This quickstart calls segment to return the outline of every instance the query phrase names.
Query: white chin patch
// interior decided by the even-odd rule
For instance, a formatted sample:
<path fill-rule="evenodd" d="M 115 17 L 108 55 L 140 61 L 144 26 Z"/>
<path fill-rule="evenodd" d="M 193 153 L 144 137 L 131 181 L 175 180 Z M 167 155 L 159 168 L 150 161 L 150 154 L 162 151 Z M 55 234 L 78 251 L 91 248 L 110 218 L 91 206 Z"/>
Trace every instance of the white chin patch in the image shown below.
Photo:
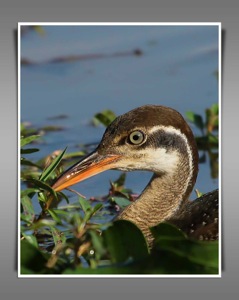
<path fill-rule="evenodd" d="M 150 170 L 156 173 L 160 172 L 173 173 L 175 170 L 178 164 L 179 159 L 179 155 L 177 151 L 165 151 L 167 150 L 163 148 L 159 148 L 152 151 L 151 149 L 150 153 L 145 153 L 145 157 L 142 160 L 142 167 L 143 165 L 145 170 Z"/>
<path fill-rule="evenodd" d="M 151 149 L 137 150 L 137 154 L 139 155 L 139 159 L 131 159 L 125 160 L 123 163 L 122 161 L 118 163 L 117 169 L 124 171 L 141 170 L 151 171 L 157 173 L 165 172 L 168 173 L 173 173 L 175 170 L 177 166 L 179 159 L 179 154 L 175 151 L 166 151 L 166 149 L 162 148 L 154 149 L 154 151 L 151 147 Z"/>

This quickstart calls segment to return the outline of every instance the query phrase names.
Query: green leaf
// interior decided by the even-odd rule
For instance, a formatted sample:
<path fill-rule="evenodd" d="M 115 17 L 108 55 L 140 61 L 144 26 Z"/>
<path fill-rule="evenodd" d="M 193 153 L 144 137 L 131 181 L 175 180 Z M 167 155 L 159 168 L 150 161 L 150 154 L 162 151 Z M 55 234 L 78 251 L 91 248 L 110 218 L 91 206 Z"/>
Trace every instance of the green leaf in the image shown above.
<path fill-rule="evenodd" d="M 55 158 L 48 167 L 44 170 L 39 179 L 39 180 L 44 181 L 48 180 L 47 179 L 59 164 L 62 159 L 63 156 L 67 148 L 67 146 L 62 152 L 62 153 Z"/>
<path fill-rule="evenodd" d="M 210 109 L 214 115 L 218 115 L 219 113 L 219 107 L 218 103 L 215 103 L 214 105 L 213 103 Z"/>
<path fill-rule="evenodd" d="M 93 122 L 96 126 L 98 124 L 96 123 L 100 123 L 104 125 L 104 126 L 108 126 L 116 117 L 115 113 L 113 111 L 109 110 L 105 110 L 101 112 L 96 114 L 94 117 Z"/>
<path fill-rule="evenodd" d="M 34 153 L 39 151 L 39 149 L 35 148 L 31 148 L 27 149 L 21 149 L 21 154 L 29 154 Z"/>
<path fill-rule="evenodd" d="M 158 225 L 150 228 L 150 230 L 154 237 L 156 242 L 166 238 L 167 239 L 171 239 L 173 240 L 177 238 L 182 239 L 186 239 L 186 237 L 183 232 L 173 225 L 166 223 L 161 223 Z"/>
<path fill-rule="evenodd" d="M 30 219 L 23 214 L 25 213 L 21 213 L 20 218 L 21 221 L 27 223 L 29 224 L 27 225 L 31 225 L 32 223 L 32 222 L 28 220 Z M 24 228 L 23 230 L 25 230 Z"/>
<path fill-rule="evenodd" d="M 132 259 L 136 260 L 141 259 L 147 256 L 149 252 L 148 251 L 148 247 L 144 236 L 138 227 L 129 221 L 123 220 L 119 220 L 112 223 L 114 224 L 103 232 L 103 237 L 107 248 L 110 254 L 111 259 L 113 263 L 118 262 L 124 262 L 128 260 L 128 259 Z"/>
<path fill-rule="evenodd" d="M 21 147 L 25 146 L 26 145 L 39 138 L 41 136 L 39 135 L 31 135 L 31 136 L 24 138 L 23 136 L 21 139 Z"/>
<path fill-rule="evenodd" d="M 53 220 L 46 219 L 42 219 L 40 220 L 35 223 L 33 223 L 31 227 L 30 228 L 30 229 L 35 230 L 36 230 L 43 227 L 49 227 L 57 225 L 55 224 L 57 223 Z"/>
<path fill-rule="evenodd" d="M 20 249 L 21 269 L 21 274 L 24 274 L 30 272 L 38 274 L 41 273 L 45 273 L 45 265 L 47 261 L 46 256 L 47 258 L 47 255 L 43 255 L 43 253 L 38 249 L 26 240 L 22 240 L 20 245 Z"/>
<path fill-rule="evenodd" d="M 30 194 L 34 194 L 40 191 L 39 190 L 38 188 L 30 188 L 28 189 L 22 190 L 21 193 L 21 198 L 22 198 Z"/>
<path fill-rule="evenodd" d="M 58 229 L 54 227 L 49 228 L 51 229 L 52 234 L 54 242 L 54 243 L 56 246 L 60 244 L 64 244 L 66 241 L 66 237 L 64 233 Z"/>
<path fill-rule="evenodd" d="M 126 178 L 126 173 L 122 173 L 119 177 L 118 179 L 113 182 L 110 183 L 113 184 L 115 186 L 120 187 L 124 185 Z"/>
<path fill-rule="evenodd" d="M 215 242 L 200 242 L 192 240 L 187 239 L 183 241 L 178 240 L 172 241 L 164 239 L 166 240 L 160 240 L 160 248 L 170 252 L 172 252 L 176 254 L 181 257 L 185 257 L 186 258 L 193 263 L 196 263 L 201 265 L 205 267 L 218 268 L 218 244 Z"/>
<path fill-rule="evenodd" d="M 197 263 L 195 264 L 201 265 L 206 268 L 211 268 L 218 269 L 218 243 L 216 242 L 200 241 L 192 239 L 187 238 L 181 231 L 174 226 L 166 223 L 162 223 L 150 229 L 155 237 L 154 248 L 161 251 L 163 250 L 176 255 L 179 257 L 184 257 L 192 263 Z"/>
<path fill-rule="evenodd" d="M 189 259 L 194 262 L 200 264 L 213 268 L 218 269 L 218 260 L 219 258 L 218 243 L 217 241 L 211 242 L 206 241 L 202 242 L 191 240 L 187 240 L 188 245 L 187 249 L 189 250 L 188 255 L 188 259 Z"/>
<path fill-rule="evenodd" d="M 50 209 L 47 210 L 47 211 L 51 216 L 53 220 L 57 223 L 61 224 L 62 223 L 61 219 L 55 211 L 56 210 Z"/>
<path fill-rule="evenodd" d="M 93 247 L 95 251 L 96 258 L 99 259 L 100 259 L 101 256 L 106 252 L 104 247 L 103 242 L 102 236 L 101 236 L 96 232 L 93 230 L 89 230 L 89 233 L 91 237 Z"/>
<path fill-rule="evenodd" d="M 58 198 L 56 193 L 52 188 L 52 187 L 45 183 L 40 180 L 32 178 L 27 180 L 27 181 L 34 183 L 37 187 L 45 191 L 47 191 L 52 195 L 56 202 L 57 201 L 58 203 Z M 47 197 L 41 197 L 40 201 L 46 202 L 48 201 Z"/>
<path fill-rule="evenodd" d="M 42 168 L 38 165 L 29 160 L 25 159 L 26 158 L 21 157 L 21 165 L 29 166 L 36 167 L 39 169 L 40 169 Z"/>
<path fill-rule="evenodd" d="M 58 215 L 65 216 L 69 216 L 69 212 L 62 209 L 58 209 L 54 208 L 54 212 Z"/>
<path fill-rule="evenodd" d="M 90 211 L 91 212 L 92 212 L 92 208 L 88 200 L 85 199 L 81 197 L 79 197 L 79 201 L 82 209 L 84 212 L 85 213 Z"/>
<path fill-rule="evenodd" d="M 197 189 L 195 189 L 196 197 L 198 198 L 204 195 L 203 194 L 202 192 L 201 192 Z"/>
<path fill-rule="evenodd" d="M 209 143 L 213 144 L 218 145 L 219 141 L 218 136 L 212 135 L 214 134 L 209 133 L 208 135 L 209 141 Z"/>
<path fill-rule="evenodd" d="M 96 213 L 98 211 L 103 207 L 103 204 L 99 203 L 98 203 L 93 207 L 92 214 L 92 215 Z"/>
<path fill-rule="evenodd" d="M 32 202 L 30 198 L 31 197 L 26 196 L 22 197 L 21 202 L 21 203 L 23 210 L 24 219 L 28 222 L 32 223 L 34 221 L 35 215 L 34 206 L 33 208 Z"/>
<path fill-rule="evenodd" d="M 67 196 L 62 192 L 58 192 L 59 196 L 65 199 L 68 204 L 69 204 L 69 200 Z"/>
<path fill-rule="evenodd" d="M 203 120 L 201 116 L 190 111 L 186 112 L 187 119 L 191 122 L 203 132 L 204 128 L 204 125 Z"/>
<path fill-rule="evenodd" d="M 76 151 L 78 152 L 73 152 L 65 154 L 65 157 L 63 158 L 67 159 L 78 158 L 83 156 L 86 155 L 86 152 L 82 151 Z"/>
<path fill-rule="evenodd" d="M 112 197 L 112 199 L 116 204 L 122 208 L 124 208 L 128 206 L 128 205 L 132 203 L 132 202 L 125 198 L 121 197 Z"/>
<path fill-rule="evenodd" d="M 38 248 L 38 243 L 36 237 L 34 235 L 30 235 L 26 234 L 23 232 L 22 231 L 22 236 L 31 244 L 35 247 Z"/>

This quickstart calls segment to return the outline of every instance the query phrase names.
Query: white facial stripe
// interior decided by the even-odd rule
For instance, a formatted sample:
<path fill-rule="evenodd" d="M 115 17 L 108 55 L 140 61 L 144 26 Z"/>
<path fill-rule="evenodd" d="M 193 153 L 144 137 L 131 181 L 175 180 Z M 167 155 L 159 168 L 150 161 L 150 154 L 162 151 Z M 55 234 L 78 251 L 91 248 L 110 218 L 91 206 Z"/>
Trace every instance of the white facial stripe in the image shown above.
<path fill-rule="evenodd" d="M 181 136 L 182 135 L 184 136 L 180 130 L 175 128 L 176 127 L 171 126 L 167 126 L 159 125 L 157 126 L 153 126 L 153 127 L 148 129 L 148 131 L 150 134 L 160 130 L 164 130 L 166 132 L 174 134 L 177 134 Z"/>

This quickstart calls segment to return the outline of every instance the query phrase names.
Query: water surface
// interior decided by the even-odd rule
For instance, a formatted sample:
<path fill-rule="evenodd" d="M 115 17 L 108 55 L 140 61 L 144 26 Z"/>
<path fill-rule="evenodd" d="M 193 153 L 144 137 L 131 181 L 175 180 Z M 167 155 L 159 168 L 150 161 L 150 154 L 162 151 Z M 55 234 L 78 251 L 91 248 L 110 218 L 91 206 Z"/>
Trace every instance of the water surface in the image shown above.
<path fill-rule="evenodd" d="M 105 109 L 111 109 L 118 115 L 138 106 L 146 104 L 157 104 L 169 106 L 177 110 L 183 115 L 190 110 L 202 115 L 207 108 L 218 101 L 218 82 L 213 74 L 218 68 L 218 26 L 44 26 L 44 35 L 39 35 L 34 32 L 30 32 L 23 36 L 21 42 L 21 57 L 35 63 L 21 67 L 21 120 L 31 122 L 35 127 L 52 124 L 66 127 L 65 131 L 48 133 L 44 138 L 45 143 L 40 146 L 40 152 L 32 155 L 32 158 L 37 159 L 57 149 L 62 149 L 68 146 L 68 151 L 74 151 L 78 149 L 77 144 L 96 143 L 100 140 L 104 130 L 103 126 L 93 127 L 90 122 L 94 114 Z M 103 195 L 107 193 L 109 186 L 109 180 L 115 180 L 119 175 L 118 171 L 108 171 L 83 182 L 73 187 L 88 197 L 96 195 Z M 208 158 L 205 164 L 200 164 L 200 170 L 197 182 L 195 187 L 204 193 L 218 187 L 218 180 L 211 178 Z M 132 172 L 127 175 L 126 186 L 139 194 L 152 174 L 145 172 Z M 77 55 L 83 56 L 79 60 L 51 62 L 57 58 L 72 57 Z M 46 118 L 66 113 L 69 118 L 51 121 Z M 195 134 L 199 133 L 196 129 L 192 128 Z"/>

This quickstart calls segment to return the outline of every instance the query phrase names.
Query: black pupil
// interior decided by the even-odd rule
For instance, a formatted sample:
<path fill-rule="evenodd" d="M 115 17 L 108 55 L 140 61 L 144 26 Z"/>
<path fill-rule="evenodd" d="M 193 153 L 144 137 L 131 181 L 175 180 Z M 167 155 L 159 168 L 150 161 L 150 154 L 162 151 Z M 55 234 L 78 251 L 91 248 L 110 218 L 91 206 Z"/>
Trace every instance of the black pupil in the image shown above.
<path fill-rule="evenodd" d="M 133 137 L 133 138 L 135 141 L 139 140 L 140 137 L 139 134 L 135 134 Z"/>

